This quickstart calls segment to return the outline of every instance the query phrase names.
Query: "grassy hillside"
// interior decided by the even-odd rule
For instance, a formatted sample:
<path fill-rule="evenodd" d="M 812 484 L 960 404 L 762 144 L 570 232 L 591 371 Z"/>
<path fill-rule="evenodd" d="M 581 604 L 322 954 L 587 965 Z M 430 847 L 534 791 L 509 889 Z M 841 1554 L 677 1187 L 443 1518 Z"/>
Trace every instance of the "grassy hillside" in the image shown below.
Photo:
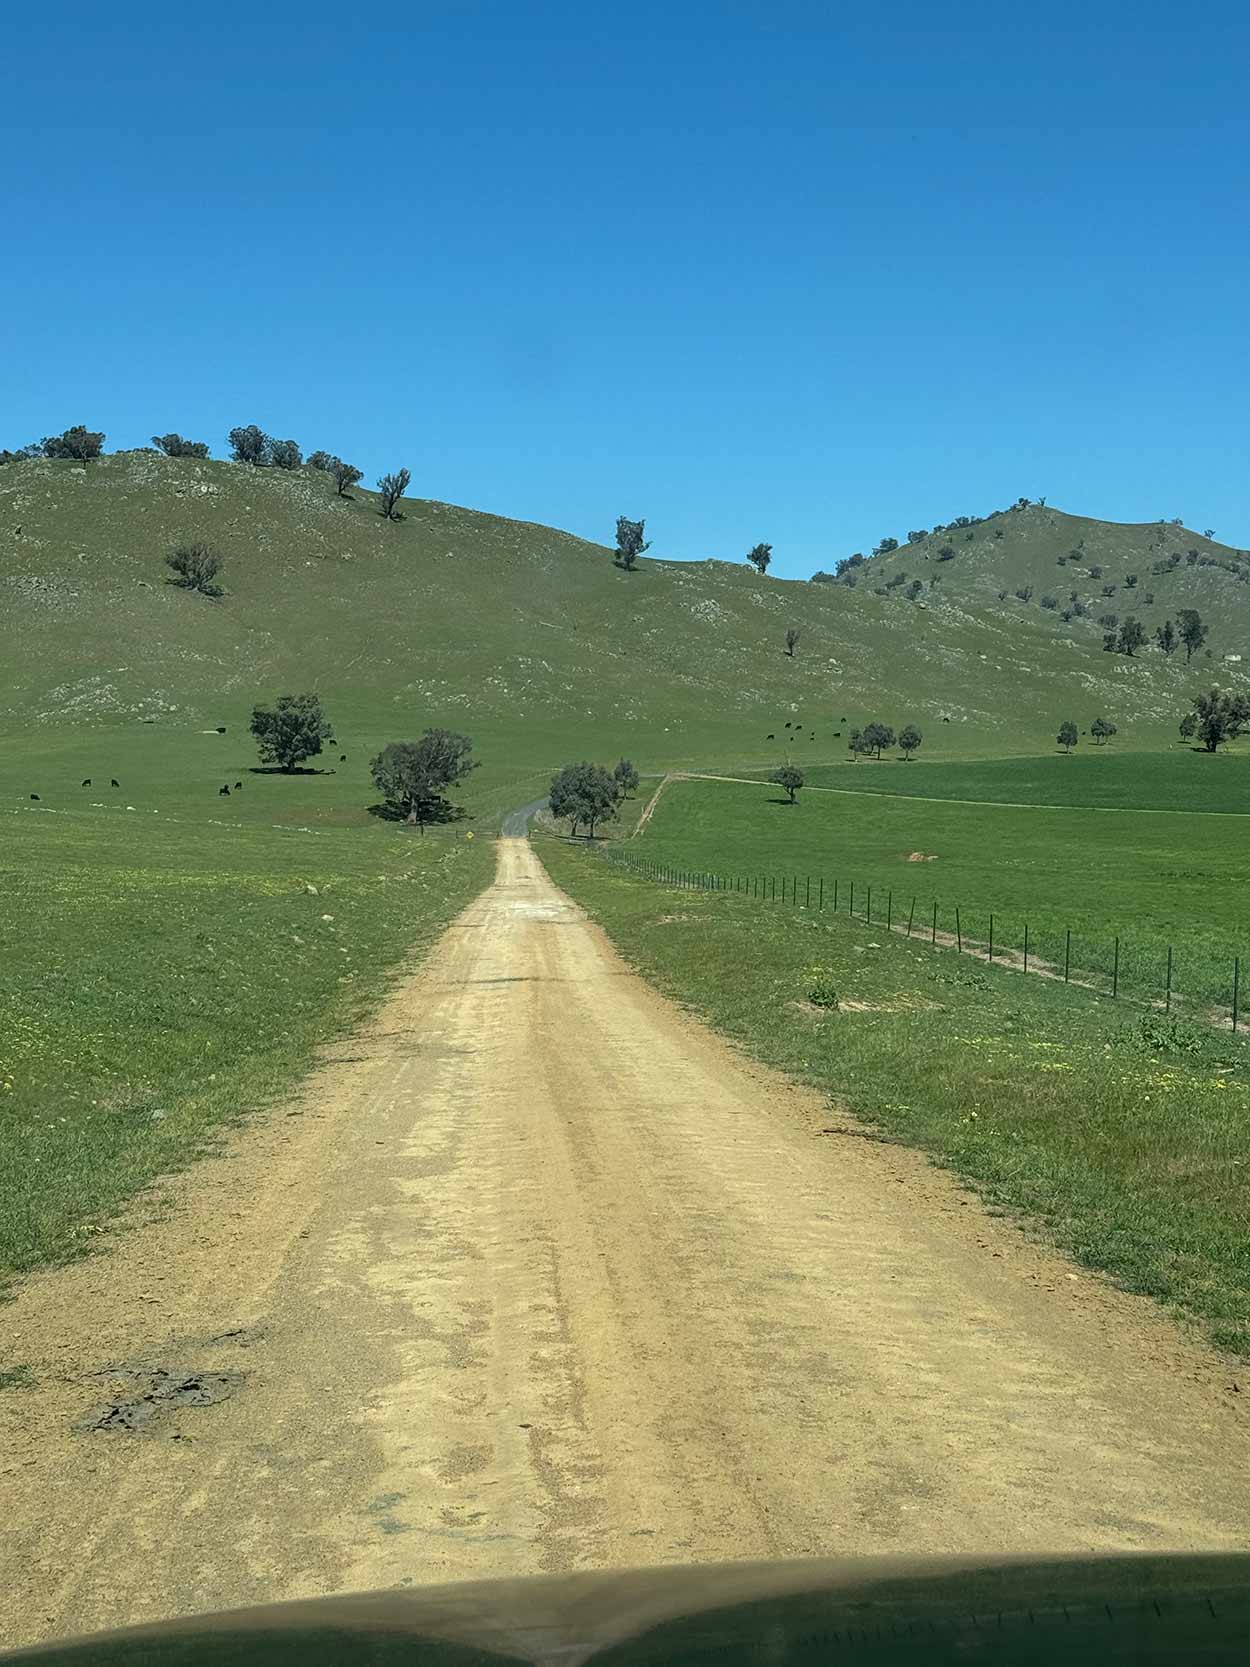
<path fill-rule="evenodd" d="M 487 762 L 542 769 L 570 755 L 634 752 L 644 764 L 772 761 L 787 738 L 783 723 L 801 721 L 804 762 L 843 756 L 833 732 L 875 714 L 920 722 L 929 755 L 1024 753 L 1048 743 L 1058 717 L 1110 715 L 1129 745 L 1171 744 L 1188 690 L 1210 681 L 1221 662 L 1104 655 L 1098 628 L 1024 604 L 998 604 L 995 591 L 1021 576 L 1071 589 L 1073 570 L 1055 568 L 1056 553 L 1083 540 L 1109 573 L 1136 567 L 1164 609 L 1192 602 L 1216 620 L 1210 644 L 1217 656 L 1250 637 L 1250 588 L 1219 568 L 1182 566 L 1166 580 L 1149 580 L 1150 561 L 1172 544 L 1187 548 L 1195 535 L 1157 527 L 1112 527 L 1040 509 L 1010 514 L 978 527 L 950 563 L 915 548 L 869 563 L 856 588 L 762 579 L 744 564 L 643 562 L 633 574 L 615 568 L 606 550 L 556 531 L 433 502 L 409 501 L 402 523 L 384 522 L 370 493 L 337 500 L 329 477 L 135 453 L 112 454 L 87 467 L 38 460 L 0 469 L 0 597 L 6 628 L 0 671 L 0 709 L 11 732 L 39 730 L 38 757 L 69 732 L 66 781 L 91 757 L 72 743 L 77 726 L 105 726 L 119 739 L 158 732 L 193 752 L 201 730 L 223 723 L 236 735 L 256 698 L 307 685 L 321 690 L 354 763 L 376 744 L 437 721 L 471 729 Z M 181 539 L 208 539 L 225 555 L 225 597 L 215 602 L 168 586 L 163 558 Z M 897 569 L 937 578 L 917 603 L 874 592 Z M 0 800 L 28 786 L 30 754 L 15 737 L 16 777 L 0 768 Z M 787 626 L 803 631 L 796 657 L 783 653 Z"/>
<path fill-rule="evenodd" d="M 1212 629 L 1200 661 L 1208 668 L 1224 665 L 1224 656 L 1235 653 L 1250 663 L 1250 552 L 1237 551 L 1171 522 L 1112 524 L 1035 505 L 997 514 L 971 527 L 948 527 L 868 560 L 854 571 L 855 588 L 888 595 L 908 607 L 908 587 L 918 578 L 924 587 L 918 600 L 929 605 L 977 609 L 994 628 L 1012 630 L 1024 622 L 1048 632 L 1056 646 L 1069 641 L 1102 645 L 1102 615 L 1139 618 L 1151 639 L 1155 628 L 1182 608 L 1196 608 Z M 1032 590 L 1027 600 L 1017 592 Z"/>

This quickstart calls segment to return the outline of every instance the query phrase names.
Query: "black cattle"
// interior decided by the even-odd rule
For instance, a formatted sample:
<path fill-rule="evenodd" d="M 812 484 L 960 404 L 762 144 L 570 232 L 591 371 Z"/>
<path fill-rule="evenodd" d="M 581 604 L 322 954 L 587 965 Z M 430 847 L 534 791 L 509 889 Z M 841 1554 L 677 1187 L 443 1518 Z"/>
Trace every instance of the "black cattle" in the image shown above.
<path fill-rule="evenodd" d="M 92 782 L 91 778 L 87 778 L 82 781 L 81 785 L 84 789 L 92 786 Z"/>
<path fill-rule="evenodd" d="M 219 787 L 219 796 L 229 796 L 231 791 L 229 785 L 227 784 Z"/>
<path fill-rule="evenodd" d="M 944 723 L 948 723 L 951 721 L 949 716 L 944 716 L 942 720 Z"/>
<path fill-rule="evenodd" d="M 771 741 L 775 739 L 775 734 L 770 734 L 766 736 L 767 740 Z"/>
<path fill-rule="evenodd" d="M 216 733 L 221 734 L 226 734 L 226 726 L 216 726 Z"/>
<path fill-rule="evenodd" d="M 833 738 L 841 738 L 842 732 L 834 732 Z"/>
<path fill-rule="evenodd" d="M 110 784 L 112 788 L 119 788 L 121 783 L 115 778 L 111 778 Z"/>
<path fill-rule="evenodd" d="M 41 797 L 35 793 L 31 793 L 29 796 L 32 801 L 39 802 Z"/>
<path fill-rule="evenodd" d="M 241 790 L 243 783 L 240 781 L 236 781 L 234 785 L 234 790 Z"/>
<path fill-rule="evenodd" d="M 347 754 L 340 755 L 340 762 L 347 762 L 347 756 Z"/>

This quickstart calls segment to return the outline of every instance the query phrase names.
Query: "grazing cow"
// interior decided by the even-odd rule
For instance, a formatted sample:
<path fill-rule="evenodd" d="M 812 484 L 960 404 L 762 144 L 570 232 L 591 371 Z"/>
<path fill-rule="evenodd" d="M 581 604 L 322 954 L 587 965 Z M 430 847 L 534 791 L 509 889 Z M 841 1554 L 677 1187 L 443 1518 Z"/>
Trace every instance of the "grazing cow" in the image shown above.
<path fill-rule="evenodd" d="M 82 781 L 81 786 L 84 788 L 88 788 L 92 786 L 92 782 L 91 778 L 87 778 Z"/>
<path fill-rule="evenodd" d="M 111 778 L 110 784 L 112 788 L 119 788 L 121 783 L 115 778 Z"/>
<path fill-rule="evenodd" d="M 838 731 L 833 733 L 833 738 L 841 738 L 842 732 Z"/>
<path fill-rule="evenodd" d="M 219 788 L 219 796 L 230 796 L 230 788 L 227 783 Z"/>
<path fill-rule="evenodd" d="M 226 726 L 216 726 L 216 733 L 221 734 L 226 734 Z"/>
<path fill-rule="evenodd" d="M 241 790 L 243 783 L 240 781 L 236 781 L 234 785 L 234 790 Z"/>
<path fill-rule="evenodd" d="M 944 723 L 948 723 L 951 721 L 949 716 L 944 716 L 942 720 Z"/>
<path fill-rule="evenodd" d="M 344 754 L 340 756 L 340 762 L 347 762 L 347 756 L 348 755 Z"/>
<path fill-rule="evenodd" d="M 770 733 L 770 734 L 766 736 L 767 740 L 771 741 L 775 740 L 775 735 Z"/>
<path fill-rule="evenodd" d="M 791 721 L 787 721 L 784 727 L 788 729 L 792 727 Z"/>
<path fill-rule="evenodd" d="M 35 793 L 31 793 L 29 796 L 32 801 L 36 802 L 40 802 L 40 796 Z"/>

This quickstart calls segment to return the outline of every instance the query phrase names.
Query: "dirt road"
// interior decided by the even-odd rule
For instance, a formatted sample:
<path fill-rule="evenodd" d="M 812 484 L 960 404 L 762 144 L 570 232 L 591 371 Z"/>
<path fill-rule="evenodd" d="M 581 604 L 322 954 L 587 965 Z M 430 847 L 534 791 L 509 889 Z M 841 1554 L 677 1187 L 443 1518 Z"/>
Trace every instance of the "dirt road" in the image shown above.
<path fill-rule="evenodd" d="M 905 1150 L 818 1131 L 846 1119 L 703 1033 L 630 973 L 578 910 L 551 885 L 524 839 L 500 840 L 498 877 L 366 1032 L 339 1046 L 299 1101 L 233 1138 L 229 1152 L 165 1188 L 168 1207 L 90 1262 L 35 1278 L 0 1316 L 4 1361 L 30 1362 L 36 1387 L 0 1393 L 5 1643 L 265 1599 L 534 1570 L 812 1553 L 1245 1546 L 1250 1528 L 1250 1429 L 1227 1365 L 1185 1341 L 1146 1303 L 1114 1293 L 985 1215 L 951 1180 Z M 154 1390 L 156 1414 L 142 1430 L 78 1428 L 84 1416 Z"/>

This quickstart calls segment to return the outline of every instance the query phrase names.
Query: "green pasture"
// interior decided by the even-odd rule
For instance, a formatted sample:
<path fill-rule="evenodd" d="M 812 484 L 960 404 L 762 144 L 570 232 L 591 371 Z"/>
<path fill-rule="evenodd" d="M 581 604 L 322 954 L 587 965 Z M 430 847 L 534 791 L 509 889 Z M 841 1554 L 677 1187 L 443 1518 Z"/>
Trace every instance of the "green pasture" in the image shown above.
<path fill-rule="evenodd" d="M 660 988 L 761 1059 L 829 1092 L 827 1141 L 855 1139 L 845 1109 L 889 1137 L 920 1147 L 967 1179 L 994 1209 L 1015 1213 L 1079 1261 L 1202 1322 L 1215 1342 L 1250 1356 L 1250 1221 L 1247 1217 L 1246 1130 L 1250 1114 L 1250 1044 L 1210 1028 L 1017 974 L 888 934 L 858 917 L 759 905 L 741 894 L 657 886 L 585 843 L 546 838 L 538 848 L 554 879 L 602 925 L 628 960 Z M 679 819 L 693 829 L 692 807 L 715 804 L 732 805 L 702 786 L 674 795 Z"/>
<path fill-rule="evenodd" d="M 170 781 L 162 803 L 135 760 L 111 749 L 129 791 L 106 808 L 58 808 L 55 787 L 41 804 L 0 809 L 0 1280 L 43 1262 L 74 1256 L 108 1228 L 109 1218 L 142 1184 L 209 1148 L 218 1132 L 296 1081 L 325 1042 L 378 1002 L 393 971 L 424 945 L 488 882 L 493 866 L 492 841 L 447 827 L 426 835 L 373 819 L 363 828 L 335 827 L 333 801 L 310 798 L 310 777 L 271 783 L 192 816 L 193 786 Z M 58 779 L 48 758 L 44 784 Z"/>
<path fill-rule="evenodd" d="M 847 910 L 863 915 L 871 902 L 875 922 L 914 920 L 916 932 L 931 928 L 936 904 L 940 932 L 960 930 L 964 937 L 988 946 L 991 913 L 996 950 L 1021 952 L 1027 923 L 1032 959 L 1062 968 L 1070 930 L 1072 975 L 1111 988 L 1119 937 L 1119 994 L 1146 1000 L 1164 996 L 1168 946 L 1174 950 L 1173 989 L 1187 1010 L 1230 1007 L 1235 956 L 1250 972 L 1250 816 L 1174 811 L 1085 810 L 803 789 L 795 806 L 773 785 L 681 780 L 667 787 L 644 834 L 627 848 L 631 858 L 781 884 L 824 881 L 824 908 Z M 921 767 L 861 765 L 842 772 L 844 778 L 914 779 Z M 1246 762 L 1219 760 L 1213 766 L 1230 780 Z M 976 772 L 967 764 L 953 773 L 967 784 Z"/>
<path fill-rule="evenodd" d="M 989 759 L 925 759 L 928 737 L 918 756 L 907 762 L 896 751 L 875 760 L 806 766 L 797 744 L 793 750 L 810 786 L 860 793 L 876 793 L 911 797 L 1095 809 L 1178 810 L 1250 815 L 1250 750 L 1225 749 L 1213 756 L 1178 741 L 1173 749 L 1158 752 L 1122 751 L 1113 742 L 1099 747 L 1083 740 L 1072 753 Z"/>

